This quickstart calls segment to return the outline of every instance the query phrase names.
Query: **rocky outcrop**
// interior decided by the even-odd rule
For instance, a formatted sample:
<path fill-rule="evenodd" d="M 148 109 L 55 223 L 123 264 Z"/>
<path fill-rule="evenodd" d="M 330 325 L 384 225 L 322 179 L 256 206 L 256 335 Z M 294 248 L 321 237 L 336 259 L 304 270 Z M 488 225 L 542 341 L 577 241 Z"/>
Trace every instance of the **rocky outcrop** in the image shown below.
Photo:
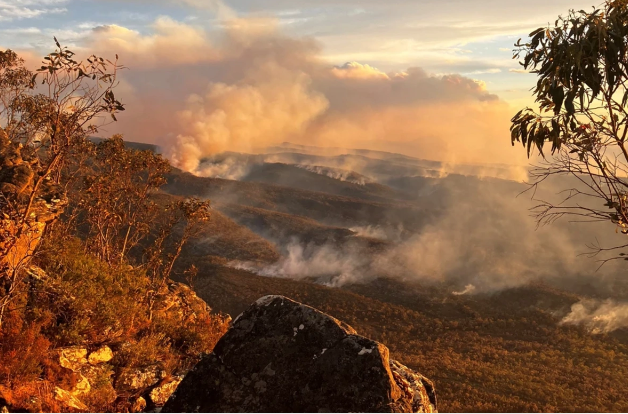
<path fill-rule="evenodd" d="M 88 361 L 91 365 L 95 365 L 108 362 L 113 358 L 113 352 L 109 346 L 104 346 L 100 348 L 89 354 Z"/>
<path fill-rule="evenodd" d="M 211 309 L 203 299 L 199 298 L 193 290 L 188 286 L 184 284 L 176 282 L 169 282 L 165 288 L 158 294 L 153 312 L 155 316 L 165 319 L 181 321 L 183 323 L 195 323 L 198 318 L 211 313 Z M 228 318 L 227 323 L 231 320 Z"/>
<path fill-rule="evenodd" d="M 139 369 L 123 369 L 116 382 L 116 389 L 127 391 L 138 391 L 146 389 L 158 383 L 163 378 L 167 376 L 166 372 L 157 365 L 153 365 L 151 366 Z"/>
<path fill-rule="evenodd" d="M 164 381 L 150 391 L 149 396 L 152 403 L 156 406 L 160 407 L 164 405 L 179 385 L 184 377 L 178 376 L 165 381 Z"/>
<path fill-rule="evenodd" d="M 116 355 L 133 345 L 128 342 L 97 346 L 72 346 L 55 349 L 56 362 L 69 379 L 62 384 L 55 384 L 53 395 L 63 408 L 84 411 L 90 409 L 85 403 L 96 392 L 101 400 L 107 395 L 107 403 L 124 400 L 130 404 L 126 408 L 138 413 L 146 408 L 152 409 L 163 406 L 182 380 L 184 372 L 171 372 L 159 360 L 148 366 L 117 366 Z M 158 296 L 155 306 L 154 318 L 173 320 L 183 323 L 193 323 L 211 314 L 211 308 L 187 286 L 176 282 L 169 282 Z M 46 272 L 32 265 L 28 270 L 29 282 L 39 289 L 45 290 L 51 295 L 62 295 L 66 294 L 50 281 Z M 227 316 L 218 316 L 227 324 L 231 321 Z"/>
<path fill-rule="evenodd" d="M 68 391 L 64 390 L 59 387 L 55 387 L 54 392 L 55 399 L 65 406 L 76 410 L 85 411 L 89 408 L 82 402 L 72 393 Z"/>
<path fill-rule="evenodd" d="M 59 354 L 59 364 L 61 367 L 69 369 L 73 371 L 77 371 L 84 365 L 88 362 L 86 357 L 88 352 L 86 348 L 76 346 L 74 347 L 60 348 L 57 350 Z"/>
<path fill-rule="evenodd" d="M 212 354 L 205 356 L 185 378 L 163 408 L 163 412 L 436 412 L 436 399 L 432 383 L 424 377 L 395 361 L 389 359 L 389 351 L 384 345 L 358 335 L 351 327 L 319 311 L 281 296 L 268 296 L 258 300 L 235 320 L 232 327 L 217 344 Z"/>

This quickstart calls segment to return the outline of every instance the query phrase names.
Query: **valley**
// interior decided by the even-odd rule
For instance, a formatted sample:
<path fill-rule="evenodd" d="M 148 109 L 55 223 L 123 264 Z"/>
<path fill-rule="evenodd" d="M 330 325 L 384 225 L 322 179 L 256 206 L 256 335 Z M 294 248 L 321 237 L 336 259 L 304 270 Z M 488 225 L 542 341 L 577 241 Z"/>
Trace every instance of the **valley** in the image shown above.
<path fill-rule="evenodd" d="M 211 198 L 214 215 L 201 239 L 192 243 L 182 258 L 181 267 L 194 262 L 200 271 L 193 282 L 194 290 L 214 309 L 236 316 L 259 297 L 269 294 L 284 295 L 319 309 L 352 325 L 359 333 L 388 345 L 394 358 L 435 380 L 441 412 L 625 411 L 628 407 L 623 396 L 628 390 L 628 331 L 621 329 L 593 335 L 585 326 L 560 323 L 582 299 L 625 299 L 625 282 L 613 276 L 616 268 L 608 267 L 596 273 L 594 260 L 567 257 L 538 250 L 506 252 L 511 245 L 539 244 L 532 229 L 511 237 L 512 225 L 507 219 L 527 204 L 516 196 L 526 187 L 516 182 L 496 178 L 451 174 L 440 178 L 402 174 L 366 184 L 344 181 L 288 164 L 256 162 L 240 180 L 198 177 L 178 171 L 172 172 L 164 191 L 173 195 Z M 422 251 L 421 238 L 452 217 L 452 210 L 475 235 L 439 238 L 454 254 L 430 259 Z M 543 230 L 567 235 L 583 242 L 594 234 L 562 224 Z M 445 263 L 434 266 L 433 259 L 442 260 L 458 255 L 461 267 Z M 493 237 L 503 231 L 496 243 L 485 243 L 482 231 Z M 542 266 L 547 262 L 551 267 L 535 273 L 528 269 Z M 465 235 L 465 226 L 447 228 Z M 335 157 L 324 167 L 341 162 Z M 300 154 L 301 162 L 312 154 Z M 480 227 L 490 221 L 493 227 Z"/>

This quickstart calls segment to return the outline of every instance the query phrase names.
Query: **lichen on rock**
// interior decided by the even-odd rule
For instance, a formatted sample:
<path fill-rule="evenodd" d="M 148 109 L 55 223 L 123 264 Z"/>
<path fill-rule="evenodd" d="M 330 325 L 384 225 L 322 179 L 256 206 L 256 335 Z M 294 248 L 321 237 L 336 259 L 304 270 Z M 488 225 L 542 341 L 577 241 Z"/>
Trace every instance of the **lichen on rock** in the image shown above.
<path fill-rule="evenodd" d="M 390 359 L 388 348 L 382 344 L 358 335 L 354 329 L 330 316 L 310 307 L 280 296 L 262 297 L 235 320 L 231 328 L 216 345 L 213 353 L 204 357 L 184 379 L 164 407 L 163 412 L 406 412 L 436 412 L 436 399 L 432 383 L 421 375 Z"/>

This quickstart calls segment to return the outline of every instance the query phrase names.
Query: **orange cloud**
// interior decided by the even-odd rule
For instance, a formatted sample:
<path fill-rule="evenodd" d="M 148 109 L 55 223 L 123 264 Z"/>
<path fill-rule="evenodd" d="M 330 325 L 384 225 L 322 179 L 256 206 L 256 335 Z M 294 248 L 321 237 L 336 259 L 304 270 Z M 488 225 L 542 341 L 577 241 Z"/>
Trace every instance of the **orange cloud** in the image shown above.
<path fill-rule="evenodd" d="M 349 62 L 340 67 L 334 67 L 331 72 L 335 77 L 343 79 L 349 78 L 352 79 L 389 79 L 389 76 L 385 73 L 367 64 L 361 64 L 357 62 Z"/>
<path fill-rule="evenodd" d="M 97 49 L 99 53 L 109 55 L 118 54 L 123 56 L 126 64 L 135 70 L 158 66 L 169 66 L 186 65 L 218 59 L 218 51 L 213 45 L 206 32 L 202 29 L 178 22 L 166 17 L 160 17 L 152 24 L 153 35 L 143 35 L 136 31 L 117 25 L 109 25 L 96 27 L 86 41 L 87 49 Z"/>
<path fill-rule="evenodd" d="M 211 83 L 204 95 L 193 95 L 188 98 L 185 108 L 178 113 L 179 133 L 169 148 L 170 157 L 175 164 L 187 170 L 195 171 L 201 158 L 221 152 L 231 150 L 247 152 L 260 143 L 268 141 L 270 137 L 282 139 L 302 136 L 309 122 L 327 109 L 328 103 L 324 96 L 309 88 L 310 79 L 305 73 L 295 73 L 272 64 L 257 69 L 247 82 L 240 85 L 228 85 L 224 83 Z"/>
<path fill-rule="evenodd" d="M 320 58 L 320 46 L 312 38 L 296 38 L 284 35 L 272 19 L 234 19 L 221 23 L 220 30 L 210 33 L 203 29 L 167 18 L 160 18 L 153 25 L 154 34 L 145 35 L 119 26 L 106 26 L 95 29 L 83 45 L 84 49 L 103 54 L 119 53 L 122 62 L 131 69 L 124 72 L 119 95 L 129 108 L 110 132 L 124 132 L 127 139 L 159 143 L 176 165 L 194 172 L 202 159 L 223 151 L 245 152 L 284 141 L 306 144 L 368 148 L 391 151 L 454 163 L 493 163 L 526 164 L 525 154 L 511 149 L 509 141 L 509 120 L 513 111 L 477 81 L 460 75 L 433 76 L 418 68 L 410 68 L 400 73 L 388 75 L 367 64 L 351 62 L 339 67 L 331 66 Z"/>

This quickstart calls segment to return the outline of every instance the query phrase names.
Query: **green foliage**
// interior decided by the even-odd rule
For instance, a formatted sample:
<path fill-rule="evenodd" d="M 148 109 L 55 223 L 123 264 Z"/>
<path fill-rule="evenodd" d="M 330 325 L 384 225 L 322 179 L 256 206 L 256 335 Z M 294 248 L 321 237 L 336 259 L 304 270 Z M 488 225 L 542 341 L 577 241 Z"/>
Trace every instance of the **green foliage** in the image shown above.
<path fill-rule="evenodd" d="M 32 232 L 34 221 L 46 222 L 52 220 L 54 207 L 50 207 L 47 203 L 60 203 L 63 197 L 58 187 L 61 183 L 61 172 L 68 162 L 68 157 L 75 143 L 85 138 L 87 132 L 94 133 L 102 123 L 101 115 L 108 113 L 112 115 L 125 108 L 115 97 L 112 90 L 117 86 L 117 71 L 122 68 L 118 63 L 92 56 L 84 63 L 75 60 L 73 52 L 61 46 L 55 39 L 57 49 L 44 58 L 41 68 L 35 73 L 25 68 L 23 60 L 10 50 L 0 52 L 0 157 L 2 161 L 0 213 L 12 223 L 0 229 L 0 327 L 7 307 L 21 292 L 24 272 L 30 253 L 30 247 L 18 255 L 25 256 L 11 264 L 4 261 L 12 252 L 20 251 L 20 244 L 30 244 L 33 240 L 26 240 Z M 36 89 L 35 84 L 40 81 L 44 87 Z"/>
<path fill-rule="evenodd" d="M 117 135 L 96 145 L 87 144 L 81 148 L 85 151 L 68 166 L 65 172 L 68 182 L 71 201 L 67 214 L 77 225 L 85 227 L 86 237 L 90 250 L 104 260 L 111 262 L 123 262 L 127 260 L 129 251 L 138 245 L 151 232 L 151 226 L 162 212 L 150 197 L 152 193 L 165 183 L 164 174 L 170 170 L 170 164 L 159 155 L 149 151 L 140 151 L 126 148 L 121 136 Z"/>
<path fill-rule="evenodd" d="M 627 121 L 625 107 L 628 100 L 628 91 L 623 87 L 628 76 L 625 71 L 627 61 L 626 48 L 628 9 L 625 1 L 607 1 L 603 9 L 596 9 L 589 13 L 583 10 L 578 12 L 572 11 L 565 17 L 559 17 L 553 27 L 540 28 L 530 33 L 530 41 L 522 45 L 521 38 L 516 45 L 515 58 L 523 57 L 522 67 L 538 75 L 538 80 L 533 92 L 542 114 L 552 111 L 552 116 L 539 115 L 530 109 L 522 110 L 513 118 L 512 141 L 521 141 L 530 155 L 533 144 L 542 153 L 545 142 L 552 143 L 552 154 L 566 144 L 570 146 L 569 150 L 582 155 L 593 151 L 593 146 L 609 138 L 618 141 L 625 139 Z M 602 110 L 600 114 L 593 113 L 601 106 Z"/>
<path fill-rule="evenodd" d="M 54 239 L 47 239 L 41 248 L 42 254 L 38 261 L 42 266 L 47 276 L 46 280 L 40 282 L 42 286 L 33 290 L 33 312 L 52 312 L 55 316 L 55 323 L 45 332 L 59 346 L 82 345 L 94 345 L 128 340 L 148 324 L 144 299 L 150 283 L 143 272 L 128 266 L 113 267 L 93 256 L 82 253 L 84 249 L 82 243 L 76 239 L 61 245 L 57 244 Z"/>
<path fill-rule="evenodd" d="M 552 158 L 531 170 L 534 186 L 555 175 L 568 175 L 577 179 L 577 185 L 565 192 L 566 196 L 560 202 L 552 203 L 543 201 L 536 210 L 538 222 L 549 222 L 566 215 L 573 216 L 576 220 L 609 221 L 616 224 L 618 230 L 628 235 L 628 183 L 625 178 L 628 172 L 628 149 L 625 142 L 628 137 L 628 90 L 626 86 L 628 79 L 628 50 L 626 45 L 628 37 L 628 3 L 624 0 L 607 0 L 600 9 L 573 11 L 555 21 L 553 26 L 538 29 L 530 33 L 530 38 L 526 43 L 516 42 L 514 58 L 522 58 L 521 66 L 537 76 L 537 84 L 533 91 L 539 109 L 524 108 L 512 118 L 511 135 L 512 145 L 520 141 L 530 157 L 535 149 L 544 157 L 545 144 L 551 144 Z M 604 249 L 597 247 L 594 254 L 606 250 L 612 250 L 627 246 L 618 246 Z"/>

